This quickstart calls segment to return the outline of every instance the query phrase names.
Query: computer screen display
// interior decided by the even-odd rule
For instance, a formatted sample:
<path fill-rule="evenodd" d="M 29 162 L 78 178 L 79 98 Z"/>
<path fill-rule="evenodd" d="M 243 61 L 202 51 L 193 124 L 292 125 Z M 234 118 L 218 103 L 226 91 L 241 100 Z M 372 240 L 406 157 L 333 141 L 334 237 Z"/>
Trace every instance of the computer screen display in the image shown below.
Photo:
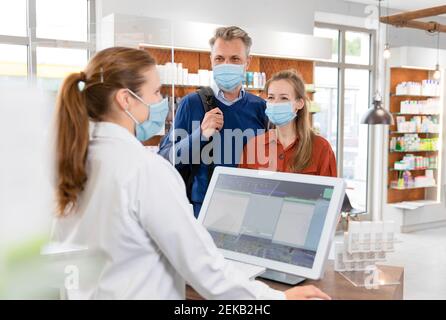
<path fill-rule="evenodd" d="M 262 178 L 220 174 L 213 190 L 203 223 L 211 235 L 218 248 L 303 267 L 312 268 L 334 188 L 330 186 L 288 181 L 281 181 Z"/>

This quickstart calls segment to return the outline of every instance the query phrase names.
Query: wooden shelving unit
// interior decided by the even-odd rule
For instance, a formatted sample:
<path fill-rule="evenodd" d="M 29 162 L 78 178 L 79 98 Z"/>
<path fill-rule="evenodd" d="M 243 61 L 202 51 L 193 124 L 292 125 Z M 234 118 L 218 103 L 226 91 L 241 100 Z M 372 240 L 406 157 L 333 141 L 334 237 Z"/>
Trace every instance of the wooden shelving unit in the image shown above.
<path fill-rule="evenodd" d="M 275 73 L 282 70 L 291 69 L 297 70 L 302 76 L 306 84 L 310 84 L 314 83 L 314 61 L 291 59 L 285 59 L 272 57 L 258 56 L 253 56 L 248 71 L 255 72 L 265 72 L 267 80 Z M 189 73 L 197 73 L 199 69 L 204 70 L 211 70 L 210 52 L 206 51 L 193 51 L 174 49 L 174 59 L 172 59 L 172 50 L 168 48 L 148 47 L 146 46 L 141 48 L 149 52 L 156 60 L 158 65 L 163 65 L 170 62 L 182 63 L 183 67 L 188 69 Z M 185 85 L 175 85 L 172 93 L 172 85 L 163 85 L 161 93 L 165 96 L 183 97 L 196 91 L 199 86 Z M 247 88 L 247 91 L 265 98 L 263 89 L 257 88 Z M 149 146 L 158 145 L 161 138 L 160 136 L 156 136 L 143 144 Z M 314 91 L 307 91 L 307 95 L 310 100 L 313 100 Z M 168 125 L 172 122 L 172 114 L 169 114 L 167 120 Z"/>
<path fill-rule="evenodd" d="M 287 69 L 295 69 L 301 73 L 305 83 L 309 84 L 313 83 L 314 66 L 314 62 L 305 60 L 288 59 L 260 56 L 252 56 L 252 60 L 248 71 L 255 72 L 265 72 L 267 80 L 276 72 Z M 174 59 L 172 59 L 172 49 L 144 47 L 143 49 L 147 51 L 156 59 L 158 64 L 164 64 L 172 62 L 182 63 L 184 68 L 188 69 L 190 73 L 197 73 L 199 69 L 211 70 L 210 53 L 206 51 L 191 51 L 174 49 Z M 193 86 L 175 85 L 175 96 L 181 97 L 195 91 L 197 87 Z M 258 89 L 248 88 L 248 90 L 254 93 L 262 94 L 263 90 L 259 88 Z M 164 90 L 171 90 L 171 86 L 165 86 Z M 308 92 L 311 100 L 313 92 Z"/>
<path fill-rule="evenodd" d="M 435 195 L 436 189 L 440 186 L 439 179 L 441 179 L 436 168 L 419 169 L 409 170 L 414 177 L 425 175 L 425 170 L 429 169 L 434 171 L 434 177 L 436 182 L 435 186 L 405 188 L 399 188 L 391 183 L 398 180 L 398 176 L 403 170 L 397 170 L 393 168 L 396 161 L 401 161 L 406 154 L 416 154 L 416 156 L 431 157 L 437 155 L 437 166 L 442 166 L 439 157 L 442 146 L 438 144 L 437 148 L 441 149 L 427 151 L 423 150 L 407 151 L 388 150 L 388 182 L 387 203 L 393 203 L 426 200 L 431 200 L 438 201 Z M 401 114 L 400 109 L 401 101 L 408 100 L 425 100 L 429 98 L 438 98 L 433 96 L 409 95 L 395 95 L 396 87 L 399 83 L 406 82 L 420 82 L 423 80 L 430 79 L 430 70 L 413 69 L 397 67 L 390 69 L 390 103 L 389 108 L 394 117 L 401 116 L 405 116 L 407 120 L 415 116 L 430 116 L 439 117 L 440 128 L 442 124 L 441 114 Z M 395 125 L 389 127 L 389 147 L 392 137 L 400 137 L 405 134 L 397 131 L 396 122 Z M 422 133 L 412 132 L 422 138 L 440 137 L 441 129 L 439 133 Z"/>

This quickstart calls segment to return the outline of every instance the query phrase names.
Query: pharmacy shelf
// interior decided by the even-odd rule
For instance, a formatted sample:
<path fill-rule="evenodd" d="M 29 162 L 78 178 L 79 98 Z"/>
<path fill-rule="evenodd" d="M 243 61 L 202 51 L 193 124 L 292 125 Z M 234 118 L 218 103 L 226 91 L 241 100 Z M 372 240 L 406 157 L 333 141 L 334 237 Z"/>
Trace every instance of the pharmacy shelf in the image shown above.
<path fill-rule="evenodd" d="M 442 203 L 438 201 L 426 200 L 418 200 L 416 201 L 405 201 L 389 204 L 392 206 L 399 209 L 410 210 L 414 210 L 422 207 L 439 204 Z"/>
<path fill-rule="evenodd" d="M 390 95 L 391 97 L 395 97 L 412 98 L 440 98 L 440 96 L 426 95 L 398 95 L 394 93 L 391 93 Z"/>
<path fill-rule="evenodd" d="M 199 88 L 204 86 L 196 85 L 186 85 L 174 84 L 176 85 L 170 84 L 162 84 L 163 87 L 171 87 L 173 86 L 177 88 Z M 262 91 L 265 89 L 263 88 L 254 88 L 246 87 L 243 89 L 250 91 Z M 316 93 L 316 90 L 312 89 L 306 89 L 306 92 L 312 94 Z"/>
<path fill-rule="evenodd" d="M 440 114 L 436 113 L 425 113 L 421 114 L 407 113 L 391 113 L 397 116 L 440 116 Z"/>
<path fill-rule="evenodd" d="M 411 169 L 397 169 L 391 168 L 388 170 L 393 171 L 402 171 L 400 172 L 409 171 L 417 171 L 432 170 L 436 170 L 439 168 L 427 168 Z"/>
<path fill-rule="evenodd" d="M 393 153 L 424 153 L 429 152 L 434 153 L 439 151 L 437 150 L 424 150 L 408 151 L 403 151 L 391 150 L 388 152 Z"/>
<path fill-rule="evenodd" d="M 196 85 L 186 85 L 174 84 L 176 85 L 170 84 L 162 84 L 163 87 L 172 87 L 174 86 L 176 88 L 199 88 L 204 86 Z M 261 91 L 265 89 L 263 88 L 252 88 L 246 87 L 243 89 L 250 91 Z"/>
<path fill-rule="evenodd" d="M 394 183 L 396 176 L 404 170 L 395 170 L 394 163 L 401 160 L 404 155 L 411 154 L 425 156 L 436 156 L 442 153 L 443 147 L 440 143 L 434 149 L 426 150 L 397 150 L 393 147 L 390 147 L 392 140 L 407 135 L 416 135 L 420 138 L 440 138 L 442 128 L 437 126 L 434 130 L 438 130 L 440 132 L 418 132 L 415 127 L 411 132 L 404 132 L 398 131 L 397 122 L 393 125 L 390 125 L 388 130 L 387 169 L 387 204 L 398 203 L 397 204 L 429 200 L 427 198 L 433 197 L 436 189 L 442 185 L 440 170 L 433 168 L 419 169 L 409 170 L 414 178 L 425 175 L 427 169 L 433 170 L 435 182 L 431 182 L 436 185 L 430 186 L 407 188 L 400 188 Z M 414 117 L 431 117 L 434 119 L 438 119 L 438 123 L 443 123 L 442 117 L 443 113 L 443 109 L 415 109 L 405 108 L 401 109 L 401 102 L 406 100 L 415 101 L 425 101 L 428 99 L 436 99 L 441 98 L 443 91 L 426 90 L 420 91 L 396 91 L 399 84 L 405 82 L 413 82 L 422 83 L 423 80 L 429 80 L 432 75 L 431 70 L 423 69 L 415 69 L 400 67 L 390 67 L 388 106 L 389 110 L 395 118 L 402 117 L 407 121 Z M 408 94 L 410 93 L 422 93 L 420 94 Z"/>
<path fill-rule="evenodd" d="M 415 187 L 407 187 L 401 188 L 394 186 L 390 186 L 391 189 L 396 190 L 402 191 L 407 190 L 422 189 L 431 188 L 435 188 L 438 186 L 436 185 L 429 185 L 431 186 Z"/>
<path fill-rule="evenodd" d="M 404 132 L 394 131 L 390 131 L 390 134 L 437 134 L 437 135 L 440 133 L 436 132 Z"/>

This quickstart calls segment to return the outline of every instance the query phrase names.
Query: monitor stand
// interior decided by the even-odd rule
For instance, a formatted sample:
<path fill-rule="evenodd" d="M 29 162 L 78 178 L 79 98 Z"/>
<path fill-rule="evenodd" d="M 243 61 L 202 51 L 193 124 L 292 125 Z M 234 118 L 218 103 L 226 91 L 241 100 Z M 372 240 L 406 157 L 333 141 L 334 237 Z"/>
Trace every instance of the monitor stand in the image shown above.
<path fill-rule="evenodd" d="M 266 269 L 267 270 L 258 277 L 262 278 L 291 285 L 296 285 L 306 280 L 306 278 L 304 278 L 289 274 L 283 272 Z"/>

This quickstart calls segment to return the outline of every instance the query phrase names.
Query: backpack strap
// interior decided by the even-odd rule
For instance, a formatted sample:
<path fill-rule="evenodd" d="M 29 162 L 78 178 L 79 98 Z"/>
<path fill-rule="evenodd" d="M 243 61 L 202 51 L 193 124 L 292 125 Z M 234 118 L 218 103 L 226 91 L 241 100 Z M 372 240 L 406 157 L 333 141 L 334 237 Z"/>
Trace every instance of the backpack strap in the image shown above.
<path fill-rule="evenodd" d="M 201 87 L 196 91 L 201 100 L 204 111 L 206 113 L 215 108 L 216 104 L 215 103 L 215 97 L 212 88 L 208 87 Z M 194 179 L 197 174 L 199 170 L 200 166 L 199 164 L 191 164 L 190 169 L 190 173 L 187 180 L 186 184 L 186 188 L 188 192 L 189 200 L 191 196 L 191 191 Z M 215 166 L 209 165 L 208 168 L 208 184 L 211 177 Z M 213 156 L 211 153 L 211 157 Z"/>
<path fill-rule="evenodd" d="M 200 97 L 205 113 L 215 108 L 215 98 L 214 93 L 211 87 L 200 87 L 197 91 L 197 92 Z"/>

